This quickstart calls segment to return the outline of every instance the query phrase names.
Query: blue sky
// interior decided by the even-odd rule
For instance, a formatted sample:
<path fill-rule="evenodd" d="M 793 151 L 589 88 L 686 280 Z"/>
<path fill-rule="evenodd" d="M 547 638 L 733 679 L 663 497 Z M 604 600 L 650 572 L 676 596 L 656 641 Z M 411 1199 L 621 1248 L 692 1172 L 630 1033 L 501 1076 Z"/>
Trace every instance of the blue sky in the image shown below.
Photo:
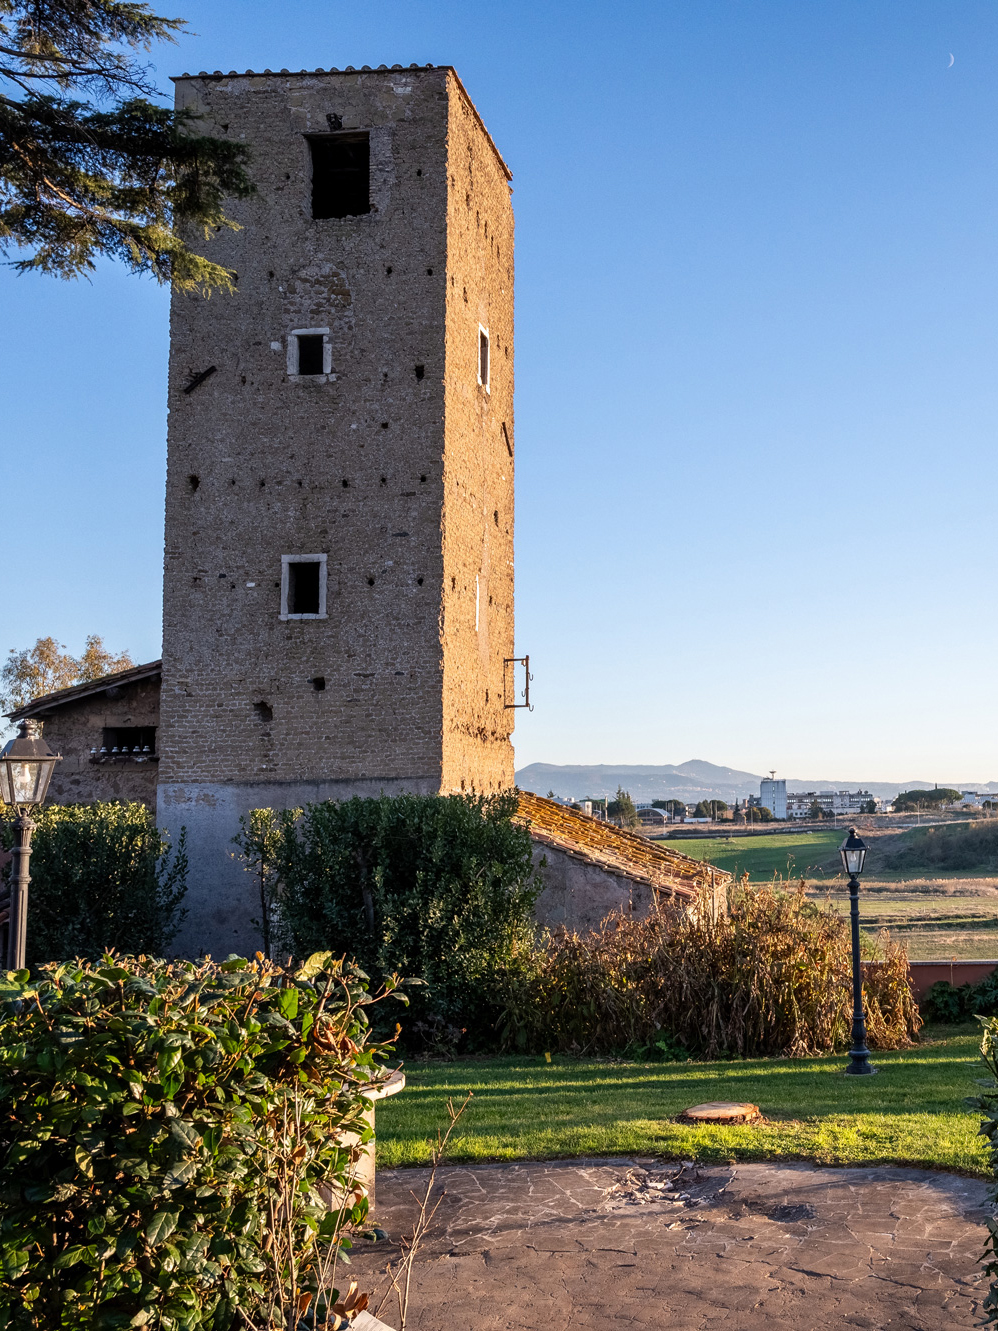
<path fill-rule="evenodd" d="M 513 171 L 517 225 L 517 649 L 532 656 L 536 711 L 517 715 L 516 762 L 675 763 L 691 758 L 803 777 L 981 781 L 998 778 L 992 683 L 998 643 L 994 608 L 998 303 L 998 11 L 993 3 L 905 0 L 687 0 L 683 3 L 455 3 L 190 0 L 177 6 L 195 34 L 153 54 L 160 80 L 185 70 L 454 63 Z M 0 273 L 0 381 L 4 560 L 0 581 L 0 655 L 51 633 L 76 651 L 90 631 L 142 661 L 159 653 L 168 296 L 152 284 L 103 266 L 88 285 Z"/>

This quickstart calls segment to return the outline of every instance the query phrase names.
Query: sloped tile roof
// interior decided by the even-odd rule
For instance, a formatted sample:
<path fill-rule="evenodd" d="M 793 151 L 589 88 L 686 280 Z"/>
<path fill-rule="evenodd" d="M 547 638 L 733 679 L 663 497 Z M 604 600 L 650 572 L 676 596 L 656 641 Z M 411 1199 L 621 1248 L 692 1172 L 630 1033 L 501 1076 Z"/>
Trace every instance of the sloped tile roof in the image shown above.
<path fill-rule="evenodd" d="M 593 818 L 530 792 L 518 791 L 519 816 L 529 827 L 531 837 L 540 844 L 550 846 L 578 859 L 677 896 L 691 897 L 699 886 L 720 885 L 731 880 L 730 874 L 633 832 Z"/>
<path fill-rule="evenodd" d="M 36 698 L 7 714 L 11 720 L 16 721 L 45 712 L 65 704 L 74 703 L 90 695 L 102 692 L 113 687 L 118 687 L 161 675 L 162 661 L 157 660 L 65 688 Z"/>

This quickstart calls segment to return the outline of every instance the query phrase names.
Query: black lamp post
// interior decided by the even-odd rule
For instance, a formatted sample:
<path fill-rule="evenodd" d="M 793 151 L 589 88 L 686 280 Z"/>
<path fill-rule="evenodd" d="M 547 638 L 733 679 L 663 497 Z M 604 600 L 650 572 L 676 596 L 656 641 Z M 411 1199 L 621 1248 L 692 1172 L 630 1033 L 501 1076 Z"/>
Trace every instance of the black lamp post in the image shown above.
<path fill-rule="evenodd" d="M 866 1046 L 866 1032 L 862 993 L 862 978 L 860 954 L 859 905 L 859 886 L 858 877 L 863 870 L 868 847 L 857 834 L 855 828 L 851 828 L 847 837 L 840 846 L 840 855 L 844 871 L 849 875 L 852 951 L 853 999 L 852 1041 L 849 1063 L 845 1070 L 847 1075 L 870 1075 L 878 1070 L 869 1063 L 869 1052 Z"/>
<path fill-rule="evenodd" d="M 14 831 L 14 864 L 13 887 L 9 913 L 7 968 L 13 970 L 24 969 L 29 876 L 29 866 L 31 834 L 35 825 L 30 816 L 31 809 L 44 801 L 55 765 L 62 758 L 51 750 L 41 734 L 42 723 L 34 718 L 20 722 L 18 735 L 6 745 L 0 754 L 0 799 L 15 810 Z"/>

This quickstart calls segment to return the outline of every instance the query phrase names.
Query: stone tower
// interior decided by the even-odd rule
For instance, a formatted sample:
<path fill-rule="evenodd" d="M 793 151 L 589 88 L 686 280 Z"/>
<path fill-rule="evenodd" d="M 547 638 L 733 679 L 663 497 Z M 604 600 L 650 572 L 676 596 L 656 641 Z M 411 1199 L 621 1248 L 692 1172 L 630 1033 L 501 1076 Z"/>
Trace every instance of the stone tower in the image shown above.
<path fill-rule="evenodd" d="M 236 296 L 174 296 L 171 315 L 163 664 L 158 821 L 175 835 L 185 825 L 191 862 L 190 918 L 180 951 L 221 953 L 258 947 L 254 884 L 229 853 L 240 815 L 255 807 L 292 807 L 311 800 L 401 792 L 493 791 L 513 784 L 510 659 L 513 655 L 513 224 L 508 171 L 453 69 L 394 69 L 202 75 L 177 79 L 177 105 L 198 111 L 205 125 L 249 145 L 257 194 L 228 208 L 242 229 L 215 234 L 206 253 L 238 274 Z"/>

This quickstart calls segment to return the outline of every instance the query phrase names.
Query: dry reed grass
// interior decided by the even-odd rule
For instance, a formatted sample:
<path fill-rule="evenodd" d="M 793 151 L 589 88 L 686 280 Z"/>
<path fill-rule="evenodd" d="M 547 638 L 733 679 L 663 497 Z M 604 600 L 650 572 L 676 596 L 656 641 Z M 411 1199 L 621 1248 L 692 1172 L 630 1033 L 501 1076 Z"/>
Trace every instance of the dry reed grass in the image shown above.
<path fill-rule="evenodd" d="M 509 973 L 504 1034 L 507 1047 L 538 1052 L 611 1053 L 629 1049 L 653 1049 L 665 1039 L 703 1057 L 776 1055 L 805 1056 L 846 1047 L 851 1025 L 851 955 L 848 925 L 840 915 L 807 899 L 803 882 L 788 891 L 771 884 L 751 885 L 743 882 L 731 890 L 727 912 L 704 894 L 686 911 L 663 910 L 640 921 L 620 914 L 608 916 L 600 930 L 551 936 Z M 910 1045 L 922 1022 L 909 987 L 906 949 L 882 934 L 874 958 L 864 963 L 864 987 L 870 1048 L 898 1048 Z"/>

